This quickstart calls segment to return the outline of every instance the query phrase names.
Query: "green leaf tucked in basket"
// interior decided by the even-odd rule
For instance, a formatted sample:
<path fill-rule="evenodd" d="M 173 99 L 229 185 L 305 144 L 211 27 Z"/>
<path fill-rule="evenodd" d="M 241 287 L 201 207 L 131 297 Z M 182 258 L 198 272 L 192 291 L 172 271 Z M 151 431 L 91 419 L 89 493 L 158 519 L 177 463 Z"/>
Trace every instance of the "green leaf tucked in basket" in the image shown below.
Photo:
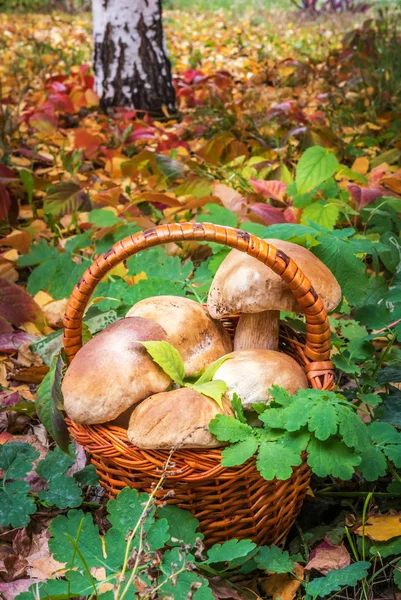
<path fill-rule="evenodd" d="M 183 387 L 187 387 L 196 391 L 212 399 L 222 408 L 222 397 L 227 388 L 226 384 L 221 380 L 212 380 L 212 379 L 220 365 L 231 357 L 230 353 L 218 359 L 204 370 L 195 376 L 187 377 L 185 373 L 184 363 L 179 353 L 176 348 L 166 341 L 146 341 L 142 343 L 152 358 L 174 382 Z"/>

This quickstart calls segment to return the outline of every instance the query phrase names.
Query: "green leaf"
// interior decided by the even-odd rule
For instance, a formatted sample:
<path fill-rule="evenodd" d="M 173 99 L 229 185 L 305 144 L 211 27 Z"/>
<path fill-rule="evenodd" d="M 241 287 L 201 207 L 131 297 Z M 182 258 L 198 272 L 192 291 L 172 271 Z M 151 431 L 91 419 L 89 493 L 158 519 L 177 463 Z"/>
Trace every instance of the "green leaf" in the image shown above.
<path fill-rule="evenodd" d="M 247 439 L 229 446 L 222 451 L 222 465 L 226 467 L 230 467 L 237 466 L 242 464 L 252 457 L 255 453 L 258 447 L 259 443 L 256 437 L 251 437 Z"/>
<path fill-rule="evenodd" d="M 314 599 L 325 597 L 334 592 L 339 591 L 342 587 L 355 586 L 357 582 L 366 577 L 371 564 L 367 562 L 356 562 L 342 569 L 330 571 L 325 577 L 318 577 L 306 585 L 306 592 Z"/>
<path fill-rule="evenodd" d="M 350 447 L 362 452 L 367 450 L 371 447 L 371 443 L 368 428 L 359 416 L 359 415 L 352 410 L 347 409 L 343 411 L 340 417 L 340 421 L 339 432 L 345 444 Z"/>
<path fill-rule="evenodd" d="M 257 468 L 264 479 L 269 480 L 276 478 L 279 480 L 286 480 L 292 476 L 292 467 L 300 465 L 302 461 L 301 456 L 294 450 L 286 446 L 284 440 L 279 440 L 276 442 L 262 442 L 260 446 L 257 458 Z"/>
<path fill-rule="evenodd" d="M 53 537 L 49 541 L 49 548 L 55 559 L 61 562 L 65 562 L 70 569 L 77 568 L 85 572 L 86 566 L 90 568 L 104 566 L 107 574 L 111 572 L 114 565 L 109 565 L 108 558 L 104 558 L 102 543 L 97 529 L 93 522 L 91 514 L 85 514 L 80 510 L 70 510 L 67 515 L 60 515 L 51 521 L 50 526 L 50 532 Z M 70 539 L 75 541 L 81 553 L 76 552 L 73 544 L 71 544 Z M 80 557 L 84 557 L 85 563 Z"/>
<path fill-rule="evenodd" d="M 390 423 L 374 422 L 369 427 L 369 432 L 371 439 L 375 442 L 377 447 L 381 449 L 390 461 L 392 461 L 397 468 L 401 468 L 401 435 Z"/>
<path fill-rule="evenodd" d="M 44 378 L 37 391 L 36 408 L 39 419 L 56 442 L 64 452 L 68 452 L 69 438 L 69 434 L 60 407 L 62 404 L 62 397 L 61 386 L 63 363 L 61 353 L 58 358 L 54 358 L 49 372 Z"/>
<path fill-rule="evenodd" d="M 370 448 L 361 454 L 361 464 L 357 467 L 367 481 L 377 481 L 379 477 L 386 475 L 387 467 L 387 461 L 382 451 L 378 447 L 372 446 Z"/>
<path fill-rule="evenodd" d="M 315 433 L 315 435 L 318 439 L 323 441 L 328 439 L 332 435 L 336 434 L 338 427 L 338 420 L 337 413 L 333 405 L 327 402 L 318 402 L 311 409 L 309 414 L 308 425 L 309 430 Z"/>
<path fill-rule="evenodd" d="M 81 188 L 78 184 L 72 181 L 64 181 L 56 184 L 48 189 L 44 202 L 44 213 L 60 217 L 67 214 L 71 214 L 79 209 L 89 208 L 90 205 L 88 195 Z"/>
<path fill-rule="evenodd" d="M 164 547 L 170 537 L 169 528 L 169 522 L 165 519 L 159 519 L 150 526 L 149 530 L 146 535 L 146 543 L 148 547 L 151 551 L 158 550 Z"/>
<path fill-rule="evenodd" d="M 67 477 L 66 475 L 60 474 L 51 479 L 48 490 L 42 490 L 38 492 L 39 499 L 45 502 L 51 506 L 55 505 L 60 509 L 75 508 L 81 505 L 82 499 L 82 491 L 73 477 Z"/>
<path fill-rule="evenodd" d="M 226 415 L 217 415 L 209 424 L 209 429 L 212 434 L 216 436 L 219 441 L 237 442 L 246 440 L 253 436 L 253 432 L 252 427 L 245 423 L 242 423 L 233 417 Z"/>
<path fill-rule="evenodd" d="M 223 409 L 222 395 L 227 391 L 227 386 L 225 382 L 221 380 L 214 380 L 199 384 L 198 382 L 194 384 L 184 383 L 185 386 L 190 388 L 212 399 Z"/>
<path fill-rule="evenodd" d="M 117 224 L 121 224 L 122 222 L 111 210 L 105 209 L 95 209 L 88 213 L 88 221 L 93 224 L 97 227 L 103 228 L 107 227 L 111 227 Z"/>
<path fill-rule="evenodd" d="M 41 478 L 49 482 L 56 477 L 65 473 L 75 462 L 75 453 L 74 446 L 71 444 L 69 448 L 70 455 L 63 452 L 58 448 L 48 453 L 46 457 L 39 462 L 36 468 L 36 471 Z"/>
<path fill-rule="evenodd" d="M 33 499 L 27 496 L 29 489 L 29 483 L 20 480 L 18 481 L 12 481 L 2 488 L 0 488 L 0 526 L 5 527 L 10 525 L 15 528 L 24 527 L 30 522 L 30 515 L 36 512 L 36 505 Z"/>
<path fill-rule="evenodd" d="M 177 349 L 166 341 L 147 341 L 145 342 L 140 342 L 146 349 L 152 358 L 174 382 L 183 385 L 185 376 L 185 371 L 183 361 Z"/>
<path fill-rule="evenodd" d="M 397 537 L 394 537 L 384 542 L 375 542 L 373 546 L 370 549 L 370 553 L 373 555 L 379 555 L 383 558 L 386 558 L 390 556 L 397 555 L 401 554 L 401 536 Z"/>
<path fill-rule="evenodd" d="M 29 171 L 25 169 L 21 169 L 19 172 L 20 179 L 28 195 L 28 200 L 29 204 L 32 204 L 33 200 L 34 186 L 34 178 L 32 172 Z"/>
<path fill-rule="evenodd" d="M 203 539 L 203 534 L 197 531 L 200 522 L 188 511 L 185 511 L 174 505 L 166 505 L 158 509 L 157 513 L 159 518 L 162 518 L 167 520 L 169 526 L 170 538 L 168 542 L 168 546 L 182 546 L 183 544 L 193 546 L 198 538 Z"/>
<path fill-rule="evenodd" d="M 108 519 L 115 529 L 125 535 L 134 528 L 141 517 L 144 509 L 144 505 L 149 501 L 149 495 L 144 493 L 139 495 L 137 490 L 125 487 L 118 495 L 115 499 L 111 499 L 107 504 L 108 514 L 109 512 Z M 153 518 L 153 511 L 148 515 L 151 521 Z"/>
<path fill-rule="evenodd" d="M 319 201 L 311 204 L 303 209 L 301 223 L 307 224 L 311 221 L 324 227 L 329 230 L 333 229 L 338 219 L 340 212 L 340 207 L 336 204 L 323 201 Z"/>
<path fill-rule="evenodd" d="M 233 539 L 220 544 L 215 544 L 207 551 L 207 563 L 211 564 L 215 563 L 226 562 L 230 563 L 230 562 L 247 556 L 256 548 L 256 544 L 250 540 L 245 539 L 241 540 Z"/>
<path fill-rule="evenodd" d="M 226 208 L 216 204 L 206 204 L 204 208 L 203 214 L 197 216 L 196 221 L 210 223 L 232 227 L 237 227 L 238 223 L 238 219 L 236 214 Z"/>
<path fill-rule="evenodd" d="M 95 486 L 99 484 L 99 477 L 96 472 L 95 466 L 91 464 L 86 466 L 79 471 L 72 475 L 79 484 L 84 485 Z"/>
<path fill-rule="evenodd" d="M 48 291 L 55 300 L 68 297 L 89 264 L 84 261 L 80 263 L 74 262 L 70 253 L 66 252 L 48 260 L 38 266 L 33 270 L 28 279 L 27 290 L 33 296 L 40 291 Z"/>
<path fill-rule="evenodd" d="M 3 478 L 4 482 L 10 479 L 15 479 L 24 478 L 31 471 L 33 462 L 40 455 L 35 448 L 29 444 L 20 442 L 10 442 L 0 446 L 0 469 L 5 471 Z"/>
<path fill-rule="evenodd" d="M 334 175 L 339 165 L 335 156 L 329 151 L 319 146 L 314 146 L 307 149 L 302 155 L 298 163 L 296 170 L 296 176 L 295 180 L 297 188 L 297 192 L 300 194 L 306 193 Z"/>
<path fill-rule="evenodd" d="M 221 357 L 208 366 L 196 382 L 197 385 L 207 383 L 211 381 L 219 367 L 228 359 L 232 358 L 232 354 L 228 354 Z"/>
<path fill-rule="evenodd" d="M 231 405 L 234 412 L 235 416 L 240 422 L 245 423 L 247 422 L 243 409 L 242 402 L 238 395 L 234 392 L 233 397 L 231 401 Z M 265 404 L 264 407 L 266 406 Z"/>
<path fill-rule="evenodd" d="M 292 573 L 295 567 L 295 563 L 290 558 L 288 552 L 283 550 L 274 545 L 271 546 L 261 546 L 258 553 L 254 558 L 259 569 L 275 573 Z"/>
<path fill-rule="evenodd" d="M 50 245 L 42 238 L 38 243 L 34 243 L 31 247 L 28 253 L 19 257 L 17 262 L 18 266 L 24 267 L 28 266 L 32 266 L 40 264 L 50 259 L 56 258 L 59 254 L 58 250 L 54 247 Z"/>
<path fill-rule="evenodd" d="M 356 455 L 353 451 L 340 441 L 335 438 L 330 438 L 323 442 L 313 437 L 308 447 L 308 457 L 307 461 L 314 473 L 320 477 L 325 477 L 330 475 L 345 480 L 351 479 L 354 472 L 354 467 L 358 466 L 361 462 L 360 457 Z"/>
<path fill-rule="evenodd" d="M 348 241 L 335 236 L 332 234 L 324 234 L 318 237 L 320 244 L 312 249 L 314 253 L 333 273 L 341 286 L 343 294 L 352 305 L 362 304 L 369 280 L 365 272 L 365 266 L 362 260 L 355 256 L 352 247 Z"/>

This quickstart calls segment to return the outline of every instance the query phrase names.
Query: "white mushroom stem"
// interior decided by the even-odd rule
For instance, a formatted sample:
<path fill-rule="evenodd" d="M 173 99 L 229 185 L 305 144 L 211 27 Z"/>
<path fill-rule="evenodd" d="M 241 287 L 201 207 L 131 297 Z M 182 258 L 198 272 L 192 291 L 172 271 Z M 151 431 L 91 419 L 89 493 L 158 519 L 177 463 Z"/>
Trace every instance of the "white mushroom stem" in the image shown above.
<path fill-rule="evenodd" d="M 234 340 L 234 350 L 253 349 L 264 349 L 277 350 L 279 339 L 280 311 L 272 310 L 257 313 L 247 314 L 241 314 L 237 327 Z"/>

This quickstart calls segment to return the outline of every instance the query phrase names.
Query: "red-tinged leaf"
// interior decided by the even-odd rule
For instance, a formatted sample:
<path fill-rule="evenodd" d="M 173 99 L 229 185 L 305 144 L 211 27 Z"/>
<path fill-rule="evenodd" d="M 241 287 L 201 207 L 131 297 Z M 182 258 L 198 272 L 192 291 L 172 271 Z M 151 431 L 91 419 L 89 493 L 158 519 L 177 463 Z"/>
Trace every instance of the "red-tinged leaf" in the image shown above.
<path fill-rule="evenodd" d="M 25 322 L 34 322 L 41 316 L 41 309 L 32 297 L 20 286 L 4 279 L 0 279 L 0 315 L 5 319 L 14 325 L 18 326 Z"/>
<path fill-rule="evenodd" d="M 260 180 L 251 178 L 251 183 L 255 191 L 265 197 L 279 202 L 284 203 L 284 199 L 286 194 L 287 187 L 285 183 L 275 180 Z"/>
<path fill-rule="evenodd" d="M 15 353 L 24 343 L 31 342 L 39 337 L 38 336 L 24 332 L 25 331 L 19 331 L 17 332 L 13 332 L 0 334 L 0 352 L 4 353 L 9 354 Z"/>
<path fill-rule="evenodd" d="M 306 570 L 310 570 L 314 569 L 325 575 L 330 571 L 344 568 L 351 564 L 350 555 L 344 544 L 336 545 L 331 542 L 329 538 L 325 538 L 323 542 L 313 550 L 310 555 L 309 561 L 305 568 Z"/>
<path fill-rule="evenodd" d="M 69 96 L 64 93 L 54 93 L 49 95 L 48 102 L 56 109 L 64 113 L 71 114 L 75 112 L 74 107 Z"/>
<path fill-rule="evenodd" d="M 6 431 L 2 431 L 0 434 L 0 445 L 4 445 L 5 444 L 13 439 L 13 437 L 11 434 Z"/>
<path fill-rule="evenodd" d="M 279 209 L 268 204 L 260 203 L 254 203 L 256 204 L 249 205 L 249 209 L 257 215 L 265 224 L 269 225 L 282 223 L 286 223 L 287 221 L 281 209 Z"/>
<path fill-rule="evenodd" d="M 0 315 L 0 334 L 11 333 L 13 332 L 13 329 L 11 325 L 5 318 Z"/>
<path fill-rule="evenodd" d="M 169 207 L 180 207 L 181 203 L 177 199 L 166 194 L 149 192 L 144 192 L 139 196 L 138 201 L 145 201 L 150 203 L 154 205 L 158 205 L 160 208 L 160 210 L 164 210 L 164 208 Z"/>
<path fill-rule="evenodd" d="M 362 188 L 354 184 L 348 184 L 348 190 L 351 196 L 355 203 L 355 206 L 358 211 L 362 209 L 366 206 L 375 202 L 379 198 L 385 196 L 386 194 L 385 190 L 378 188 Z"/>
<path fill-rule="evenodd" d="M 245 208 L 246 204 L 244 197 L 237 191 L 223 183 L 215 182 L 213 188 L 213 195 L 220 199 L 224 207 L 233 212 L 237 214 L 243 213 Z"/>
<path fill-rule="evenodd" d="M 63 216 L 67 214 L 71 214 L 79 209 L 90 209 L 90 203 L 88 195 L 82 190 L 78 184 L 73 181 L 64 181 L 56 184 L 49 189 L 44 200 L 44 210 L 46 214 L 50 214 L 56 216 Z"/>
<path fill-rule="evenodd" d="M 3 164 L 0 164 L 0 182 L 5 183 L 18 180 L 18 176 L 17 175 L 12 169 L 7 166 Z"/>
<path fill-rule="evenodd" d="M 8 219 L 7 218 L 8 212 L 11 206 L 11 199 L 8 191 L 4 184 L 0 182 L 0 221 Z"/>
<path fill-rule="evenodd" d="M 87 157 L 90 157 L 99 150 L 101 145 L 103 141 L 101 137 L 97 135 L 94 135 L 82 128 L 75 130 L 74 135 L 74 148 L 84 149 Z"/>
<path fill-rule="evenodd" d="M 18 392 L 12 392 L 5 390 L 1 391 L 0 392 L 0 406 L 3 407 L 7 407 L 17 405 L 20 399 Z"/>
<path fill-rule="evenodd" d="M 179 73 L 179 77 L 183 79 L 187 84 L 198 83 L 204 79 L 206 75 L 202 72 L 197 70 L 191 69 Z"/>

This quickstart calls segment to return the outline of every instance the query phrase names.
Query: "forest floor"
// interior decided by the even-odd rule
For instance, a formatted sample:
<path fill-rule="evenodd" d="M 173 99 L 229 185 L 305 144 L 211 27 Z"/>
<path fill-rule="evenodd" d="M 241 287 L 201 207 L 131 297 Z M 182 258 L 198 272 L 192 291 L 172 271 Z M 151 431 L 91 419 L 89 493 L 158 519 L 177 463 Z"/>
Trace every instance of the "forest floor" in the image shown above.
<path fill-rule="evenodd" d="M 86 515 L 93 513 L 101 534 L 105 532 L 105 511 L 102 492 L 81 448 L 75 445 L 75 460 L 54 449 L 52 438 L 66 445 L 64 428 L 57 429 L 48 413 L 37 416 L 51 395 L 43 388 L 37 405 L 37 390 L 60 349 L 62 321 L 68 297 L 90 262 L 122 237 L 157 224 L 194 220 L 238 227 L 261 236 L 288 239 L 311 247 L 332 270 L 343 288 L 344 299 L 331 321 L 339 389 L 357 389 L 366 420 L 401 426 L 401 351 L 399 344 L 401 309 L 401 106 L 400 15 L 396 9 L 309 18 L 294 11 L 277 9 L 250 13 L 165 11 L 165 31 L 174 74 L 180 118 L 166 114 L 164 120 L 122 109 L 106 116 L 100 109 L 91 71 L 91 15 L 0 14 L 0 353 L 0 468 L 8 469 L 6 447 L 14 441 L 29 444 L 15 478 L 21 486 L 10 492 L 8 509 L 0 509 L 0 594 L 7 600 L 49 597 L 27 589 L 48 579 L 67 562 L 54 524 L 51 559 L 48 542 L 50 520 L 66 518 L 67 509 L 81 507 Z M 347 483 L 336 477 L 314 478 L 299 521 L 287 540 L 288 555 L 279 554 L 282 566 L 291 554 L 292 566 L 268 576 L 264 571 L 245 583 L 235 574 L 235 589 L 227 586 L 227 575 L 214 575 L 214 598 L 321 598 L 400 599 L 401 576 L 400 480 L 401 446 L 394 441 L 392 464 L 384 474 L 364 478 L 358 472 Z M 140 254 L 130 266 L 120 265 L 99 286 L 85 320 L 92 334 L 122 315 L 133 302 L 162 293 L 206 299 L 211 280 L 227 252 L 190 242 Z M 333 151 L 338 161 L 336 169 L 301 194 L 294 182 L 300 157 L 312 145 Z M 73 594 L 70 588 L 53 588 L 51 598 L 115 598 L 115 586 L 93 558 L 95 592 Z M 344 568 L 356 568 L 348 577 L 333 579 L 315 595 L 300 582 Z M 374 527 L 380 514 L 379 530 L 365 536 L 365 522 Z M 39 457 L 47 462 L 35 472 L 31 464 Z M 299 319 L 288 321 L 302 331 Z M 64 483 L 54 478 L 67 472 Z M 366 576 L 365 560 L 373 571 Z"/>

